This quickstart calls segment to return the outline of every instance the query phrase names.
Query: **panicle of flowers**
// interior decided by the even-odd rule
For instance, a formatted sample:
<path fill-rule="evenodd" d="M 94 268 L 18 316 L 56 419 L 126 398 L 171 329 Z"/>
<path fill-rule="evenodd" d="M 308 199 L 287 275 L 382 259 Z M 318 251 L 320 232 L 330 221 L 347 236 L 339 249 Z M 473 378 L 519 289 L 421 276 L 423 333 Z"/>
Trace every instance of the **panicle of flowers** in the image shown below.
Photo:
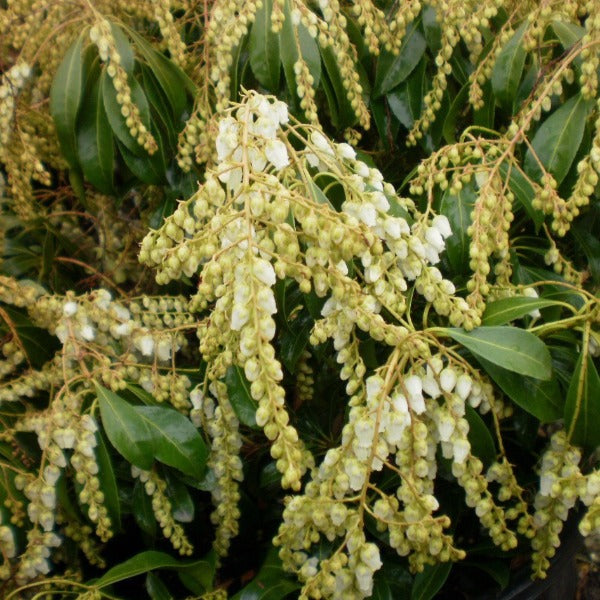
<path fill-rule="evenodd" d="M 133 100 L 131 87 L 128 80 L 129 76 L 123 64 L 123 58 L 119 52 L 111 24 L 107 19 L 101 19 L 92 26 L 89 33 L 91 41 L 97 46 L 100 58 L 106 65 L 106 72 L 111 79 L 116 93 L 116 99 L 121 108 L 121 114 L 125 119 L 125 123 L 131 135 L 149 154 L 153 154 L 158 148 L 156 141 L 151 133 L 142 121 L 140 110 Z"/>
<path fill-rule="evenodd" d="M 144 492 L 151 498 L 152 509 L 157 522 L 160 526 L 163 534 L 171 543 L 174 549 L 178 551 L 181 555 L 188 556 L 193 553 L 193 547 L 189 541 L 182 526 L 177 523 L 173 514 L 172 505 L 166 493 L 167 487 L 167 483 L 154 471 L 144 471 L 132 465 L 131 470 L 132 477 L 139 479 L 144 488 Z"/>
<path fill-rule="evenodd" d="M 185 68 L 188 58 L 185 45 L 175 22 L 172 12 L 173 8 L 171 0 L 151 0 L 154 7 L 154 17 L 160 29 L 164 41 L 169 51 L 171 60 L 181 68 Z"/>
<path fill-rule="evenodd" d="M 24 62 L 19 62 L 14 65 L 3 74 L 0 80 L 0 159 L 2 159 L 5 152 L 13 131 L 13 123 L 16 107 L 16 103 L 19 92 L 26 84 L 31 75 L 31 66 Z"/>

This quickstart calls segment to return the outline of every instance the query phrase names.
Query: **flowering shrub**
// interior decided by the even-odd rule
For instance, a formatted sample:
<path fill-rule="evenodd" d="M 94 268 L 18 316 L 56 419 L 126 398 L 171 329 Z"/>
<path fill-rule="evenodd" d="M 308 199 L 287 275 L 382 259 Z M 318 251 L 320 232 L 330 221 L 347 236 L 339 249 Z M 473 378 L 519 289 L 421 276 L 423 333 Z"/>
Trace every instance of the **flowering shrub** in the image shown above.
<path fill-rule="evenodd" d="M 594 2 L 437 1 L 390 3 L 285 0 L 231 1 L 29 2 L 0 0 L 0 196 L 1 203 L 0 324 L 2 331 L 0 451 L 0 584 L 4 598 L 139 598 L 142 579 L 148 598 L 321 598 L 416 597 L 507 588 L 520 576 L 510 572 L 525 560 L 534 579 L 546 577 L 570 513 L 584 536 L 600 530 L 600 473 L 596 467 L 600 428 L 599 227 L 600 117 L 598 113 L 599 20 Z"/>

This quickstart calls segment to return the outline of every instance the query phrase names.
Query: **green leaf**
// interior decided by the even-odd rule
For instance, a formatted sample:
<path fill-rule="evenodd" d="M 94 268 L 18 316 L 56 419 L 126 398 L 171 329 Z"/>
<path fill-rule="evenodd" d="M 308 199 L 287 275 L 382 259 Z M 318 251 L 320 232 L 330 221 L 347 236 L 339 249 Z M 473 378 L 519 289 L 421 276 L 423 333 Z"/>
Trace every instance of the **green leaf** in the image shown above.
<path fill-rule="evenodd" d="M 515 296 L 500 299 L 487 304 L 482 317 L 482 324 L 486 326 L 494 326 L 506 324 L 527 315 L 531 312 L 546 307 L 561 304 L 553 300 L 542 298 L 537 298 L 522 296 Z"/>
<path fill-rule="evenodd" d="M 479 569 L 486 573 L 503 589 L 508 585 L 510 578 L 510 566 L 504 561 L 491 559 L 488 557 L 478 560 L 465 560 L 460 564 L 462 565 Z"/>
<path fill-rule="evenodd" d="M 149 572 L 146 577 L 145 586 L 147 592 L 151 600 L 173 600 L 173 597 L 165 585 L 159 577 L 152 572 Z"/>
<path fill-rule="evenodd" d="M 596 282 L 600 281 L 600 248 L 599 229 L 598 224 L 594 222 L 594 216 L 598 217 L 600 211 L 598 204 L 593 204 L 590 211 L 584 219 L 580 219 L 572 224 L 571 231 L 575 239 L 588 260 L 587 266 L 592 277 Z"/>
<path fill-rule="evenodd" d="M 273 0 L 263 0 L 261 8 L 256 12 L 255 19 L 250 32 L 249 43 L 249 58 L 252 71 L 261 85 L 270 91 L 274 92 L 278 90 L 281 69 L 279 51 L 279 34 L 272 31 L 271 22 L 271 16 L 273 5 Z"/>
<path fill-rule="evenodd" d="M 85 33 L 81 33 L 75 42 L 67 51 L 55 74 L 50 92 L 50 112 L 54 121 L 62 153 L 72 169 L 77 166 L 77 157 L 75 127 L 83 92 L 83 69 L 82 50 Z"/>
<path fill-rule="evenodd" d="M 600 445 L 600 379 L 593 360 L 584 347 L 579 357 L 568 390 L 564 413 L 565 423 L 567 431 L 572 433 L 571 440 L 574 444 L 593 449 Z"/>
<path fill-rule="evenodd" d="M 290 373 L 294 373 L 298 361 L 308 343 L 311 331 L 314 325 L 314 321 L 307 310 L 300 312 L 289 324 L 290 326 L 288 330 L 282 332 L 281 337 L 281 361 Z"/>
<path fill-rule="evenodd" d="M 148 427 L 145 421 L 141 420 L 134 407 L 113 392 L 101 386 L 96 384 L 96 389 L 103 426 L 108 438 L 117 451 L 132 464 L 144 470 L 150 470 L 154 461 L 154 444 L 153 433 Z"/>
<path fill-rule="evenodd" d="M 188 589 L 196 594 L 200 594 L 213 589 L 214 582 L 217 564 L 217 555 L 212 549 L 203 559 L 184 566 L 177 570 L 181 580 Z"/>
<path fill-rule="evenodd" d="M 158 569 L 188 569 L 198 566 L 210 568 L 210 564 L 206 560 L 190 562 L 180 561 L 163 552 L 148 550 L 140 553 L 108 570 L 103 576 L 93 582 L 94 587 L 101 589 L 127 579 Z"/>
<path fill-rule="evenodd" d="M 112 131 L 106 115 L 102 98 L 102 80 L 107 77 L 104 71 L 99 79 L 94 85 L 85 99 L 77 133 L 77 142 L 79 161 L 86 179 L 102 192 L 106 194 L 114 194 L 113 185 L 114 159 L 114 144 Z"/>
<path fill-rule="evenodd" d="M 423 571 L 415 576 L 411 594 L 411 600 L 429 600 L 433 598 L 441 588 L 445 582 L 449 574 L 453 564 L 449 562 L 444 562 L 432 566 L 428 564 Z"/>
<path fill-rule="evenodd" d="M 383 49 L 377 62 L 375 81 L 373 92 L 373 96 L 376 98 L 385 94 L 407 79 L 419 62 L 425 51 L 427 44 L 425 38 L 420 32 L 418 28 L 418 21 L 413 21 L 409 26 L 404 37 L 398 54 L 396 55 Z"/>
<path fill-rule="evenodd" d="M 507 396 L 524 410 L 544 423 L 554 421 L 561 417 L 563 410 L 563 395 L 555 377 L 547 381 L 532 378 L 516 374 L 479 357 L 478 360 L 486 372 Z"/>
<path fill-rule="evenodd" d="M 251 582 L 236 594 L 235 594 L 231 600 L 281 600 L 301 587 L 296 580 L 288 578 L 281 565 L 281 561 L 279 560 L 277 550 L 273 549 L 269 553 L 259 572 Z"/>
<path fill-rule="evenodd" d="M 348 98 L 343 77 L 341 73 L 335 53 L 331 47 L 319 47 L 320 53 L 333 94 L 328 97 L 329 108 L 332 113 L 332 123 L 336 127 L 340 129 L 352 126 L 356 123 L 357 119 L 356 115 Z M 336 106 L 331 106 L 334 101 Z M 323 76 L 323 83 L 325 80 L 325 76 Z M 334 119 L 334 113 L 337 115 Z"/>
<path fill-rule="evenodd" d="M 120 142 L 126 146 L 128 150 L 134 154 L 140 156 L 147 155 L 146 151 L 131 134 L 126 124 L 126 119 L 121 112 L 121 107 L 118 103 L 116 97 L 116 92 L 110 77 L 106 76 L 102 78 L 102 96 L 107 117 L 114 134 Z M 128 82 L 131 89 L 131 97 L 133 102 L 138 108 L 140 112 L 140 117 L 143 124 L 150 130 L 150 111 L 148 101 L 142 88 L 134 77 L 129 77 Z"/>
<path fill-rule="evenodd" d="M 455 195 L 451 194 L 449 190 L 445 191 L 440 204 L 439 212 L 447 217 L 453 234 L 446 241 L 446 256 L 453 271 L 460 273 L 465 271 L 469 264 L 469 249 L 470 239 L 466 231 L 471 223 L 471 214 L 477 195 L 474 187 L 472 183 L 466 185 Z"/>
<path fill-rule="evenodd" d="M 172 512 L 174 519 L 182 523 L 189 523 L 193 521 L 195 512 L 195 506 L 190 494 L 186 485 L 166 469 L 164 475 L 167 486 L 167 494 L 172 506 Z"/>
<path fill-rule="evenodd" d="M 139 421 L 145 425 L 151 433 L 155 458 L 163 463 L 178 469 L 184 473 L 201 480 L 203 475 L 208 453 L 205 443 L 194 426 L 187 417 L 176 410 L 160 406 L 136 406 L 132 409 L 138 415 Z"/>
<path fill-rule="evenodd" d="M 467 105 L 469 92 L 469 84 L 464 84 L 454 98 L 444 120 L 442 130 L 443 137 L 447 144 L 452 144 L 456 142 L 456 136 L 457 122 L 460 115 Z"/>
<path fill-rule="evenodd" d="M 569 170 L 582 141 L 587 115 L 593 104 L 593 100 L 585 100 L 580 93 L 571 98 L 546 119 L 538 129 L 532 141 L 532 148 L 546 171 L 550 172 L 559 184 L 563 181 Z M 528 150 L 524 162 L 524 170 L 527 175 L 536 180 L 541 178 L 542 172 L 539 165 L 532 152 Z"/>
<path fill-rule="evenodd" d="M 481 460 L 486 467 L 492 464 L 496 458 L 496 449 L 493 438 L 488 428 L 478 412 L 474 410 L 471 406 L 466 405 L 465 417 L 469 424 L 468 439 L 471 445 L 473 453 Z"/>
<path fill-rule="evenodd" d="M 137 480 L 134 486 L 132 496 L 132 510 L 135 521 L 138 527 L 148 536 L 153 540 L 156 536 L 157 532 L 157 522 L 152 507 L 152 502 L 149 496 L 146 494 L 144 484 Z"/>
<path fill-rule="evenodd" d="M 231 365 L 226 372 L 225 381 L 227 387 L 229 399 L 233 409 L 241 423 L 249 427 L 257 428 L 255 416 L 257 404 L 250 394 L 250 384 L 246 378 L 244 372 L 239 366 Z"/>
<path fill-rule="evenodd" d="M 100 484 L 100 488 L 104 495 L 104 504 L 111 520 L 113 531 L 119 531 L 121 528 L 121 514 L 119 496 L 117 484 L 110 456 L 103 437 L 101 433 L 97 431 L 96 436 L 97 445 L 95 451 L 99 470 L 98 477 Z"/>
<path fill-rule="evenodd" d="M 124 32 L 119 26 L 112 22 L 110 24 L 112 34 L 115 41 L 115 44 L 120 57 L 120 64 L 126 72 L 128 76 L 132 76 L 134 71 L 135 63 L 135 56 L 130 41 Z"/>
<path fill-rule="evenodd" d="M 300 54 L 307 65 L 314 80 L 314 87 L 317 88 L 321 77 L 321 60 L 318 43 L 310 35 L 305 26 L 301 22 L 298 26 L 294 26 L 290 8 L 290 0 L 285 0 L 284 14 L 285 18 L 282 28 L 279 34 L 279 44 L 280 56 L 288 88 L 294 101 L 297 101 L 297 87 L 294 69 L 294 64 L 298 61 Z M 298 44 L 300 49 L 298 52 Z"/>
<path fill-rule="evenodd" d="M 514 167 L 510 169 L 509 187 L 534 223 L 537 231 L 544 221 L 544 213 L 540 210 L 533 208 L 532 201 L 535 195 L 534 189 L 523 173 Z M 505 162 L 500 165 L 500 172 L 505 179 L 509 173 L 509 169 Z"/>
<path fill-rule="evenodd" d="M 169 101 L 173 111 L 173 115 L 177 121 L 184 117 L 188 106 L 187 92 L 194 94 L 196 90 L 195 84 L 189 79 L 185 73 L 170 60 L 151 46 L 144 38 L 129 28 L 128 32 L 156 78 Z"/>
<path fill-rule="evenodd" d="M 423 28 L 428 46 L 432 53 L 437 54 L 441 48 L 441 26 L 439 21 L 438 21 L 435 8 L 431 6 L 426 6 L 422 12 L 422 18 Z"/>
<path fill-rule="evenodd" d="M 526 52 L 523 46 L 523 38 L 529 24 L 525 21 L 515 32 L 509 41 L 504 46 L 496 60 L 491 77 L 492 89 L 500 105 L 510 110 L 514 103 L 521 78 L 526 57 Z"/>
<path fill-rule="evenodd" d="M 544 343 L 534 335 L 524 330 L 508 326 L 499 327 L 479 327 L 469 332 L 456 328 L 449 328 L 441 329 L 442 333 L 448 335 L 472 352 L 478 358 L 482 358 L 511 371 L 544 380 L 550 379 L 552 373 L 551 358 L 548 350 Z"/>
<path fill-rule="evenodd" d="M 425 61 L 422 60 L 406 82 L 405 82 L 395 90 L 389 92 L 386 96 L 390 109 L 394 115 L 406 129 L 411 129 L 415 122 L 420 116 L 422 109 L 423 98 L 426 90 L 425 71 Z"/>

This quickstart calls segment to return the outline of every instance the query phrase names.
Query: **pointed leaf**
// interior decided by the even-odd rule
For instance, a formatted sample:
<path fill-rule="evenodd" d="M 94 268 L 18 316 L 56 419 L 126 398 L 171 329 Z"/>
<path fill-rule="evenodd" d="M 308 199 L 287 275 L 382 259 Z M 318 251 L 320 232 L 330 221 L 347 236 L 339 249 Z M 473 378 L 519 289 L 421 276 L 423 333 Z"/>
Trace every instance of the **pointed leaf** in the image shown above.
<path fill-rule="evenodd" d="M 534 190 L 531 184 L 520 170 L 514 167 L 510 169 L 509 187 L 534 223 L 536 228 L 536 232 L 544 221 L 544 213 L 540 210 L 534 208 L 532 204 L 535 194 Z M 505 179 L 509 173 L 509 169 L 506 163 L 501 163 L 499 171 Z"/>
<path fill-rule="evenodd" d="M 487 304 L 482 319 L 482 324 L 486 326 L 492 326 L 503 325 L 527 315 L 531 312 L 546 307 L 561 304 L 550 299 L 521 296 L 515 296 L 500 299 Z"/>
<path fill-rule="evenodd" d="M 279 35 L 271 30 L 271 16 L 273 4 L 273 0 L 263 0 L 261 8 L 256 12 L 255 19 L 250 32 L 249 45 L 249 59 L 252 70 L 261 85 L 267 89 L 274 92 L 278 89 L 280 76 Z"/>
<path fill-rule="evenodd" d="M 248 427 L 257 428 L 255 416 L 257 404 L 250 394 L 250 384 L 247 380 L 243 371 L 240 367 L 233 365 L 228 368 L 225 379 L 230 403 L 240 422 Z"/>
<path fill-rule="evenodd" d="M 546 171 L 550 172 L 559 184 L 563 181 L 569 170 L 582 141 L 587 115 L 594 101 L 584 99 L 579 93 L 571 98 L 559 108 L 543 122 L 537 131 L 532 141 L 532 147 Z M 542 172 L 537 161 L 529 149 L 525 157 L 524 169 L 528 176 L 536 180 L 540 179 Z"/>
<path fill-rule="evenodd" d="M 418 22 L 414 21 L 408 28 L 402 42 L 398 55 L 383 50 L 380 55 L 377 64 L 376 74 L 373 95 L 376 98 L 390 91 L 404 81 L 410 75 L 421 59 L 426 49 L 426 41 L 424 37 L 420 32 L 418 28 Z"/>
<path fill-rule="evenodd" d="M 120 504 L 117 484 L 110 456 L 102 435 L 98 431 L 96 434 L 97 445 L 96 450 L 96 458 L 99 470 L 98 477 L 100 484 L 100 488 L 104 495 L 104 504 L 108 511 L 112 524 L 113 531 L 118 531 L 121 527 L 121 517 Z"/>
<path fill-rule="evenodd" d="M 467 404 L 466 407 L 465 417 L 469 424 L 468 440 L 470 442 L 473 454 L 480 458 L 486 467 L 493 463 L 496 458 L 496 449 L 493 438 L 487 426 L 477 411 Z"/>
<path fill-rule="evenodd" d="M 102 96 L 107 117 L 113 132 L 120 142 L 124 144 L 133 154 L 140 156 L 148 155 L 146 151 L 131 134 L 126 124 L 126 119 L 121 112 L 121 107 L 118 103 L 116 97 L 116 92 L 110 77 L 106 76 L 102 78 Z M 129 77 L 128 82 L 131 89 L 131 97 L 134 104 L 138 107 L 142 123 L 149 129 L 150 127 L 150 114 L 149 105 L 144 92 L 142 88 L 134 77 Z"/>
<path fill-rule="evenodd" d="M 167 465 L 174 467 L 186 474 L 201 479 L 203 475 L 208 453 L 205 443 L 190 420 L 176 410 L 160 406 L 137 406 L 132 408 L 138 416 L 140 422 L 144 423 L 152 435 L 155 458 Z"/>
<path fill-rule="evenodd" d="M 180 561 L 163 552 L 148 550 L 140 553 L 108 570 L 103 576 L 93 582 L 94 587 L 101 589 L 127 579 L 158 569 L 188 569 L 197 566 L 201 566 L 205 565 L 207 569 L 211 566 L 205 560 L 190 562 Z"/>
<path fill-rule="evenodd" d="M 545 381 L 516 374 L 492 363 L 478 356 L 478 361 L 492 379 L 508 397 L 527 412 L 544 423 L 555 421 L 561 417 L 563 411 L 564 397 L 555 378 Z"/>
<path fill-rule="evenodd" d="M 564 415 L 567 432 L 572 430 L 571 442 L 592 449 L 600 447 L 600 378 L 593 360 L 587 351 L 583 349 L 575 367 L 567 395 Z"/>
<path fill-rule="evenodd" d="M 146 422 L 140 419 L 134 407 L 113 392 L 96 384 L 96 389 L 103 426 L 109 440 L 118 452 L 131 463 L 144 470 L 150 470 L 154 461 L 154 446 L 153 435 Z"/>
<path fill-rule="evenodd" d="M 451 337 L 473 353 L 478 358 L 483 358 L 497 365 L 514 372 L 545 380 L 549 379 L 552 373 L 551 358 L 548 350 L 544 343 L 534 335 L 524 330 L 508 326 L 500 327 L 480 327 L 468 332 L 457 328 L 450 328 L 442 329 L 443 333 Z"/>
<path fill-rule="evenodd" d="M 106 194 L 113 194 L 114 150 L 113 135 L 104 108 L 102 96 L 102 80 L 107 77 L 104 72 L 92 88 L 89 94 L 85 99 L 77 133 L 77 145 L 80 164 L 86 179 L 102 192 Z"/>
<path fill-rule="evenodd" d="M 449 574 L 453 564 L 449 562 L 444 562 L 432 566 L 428 564 L 423 571 L 415 576 L 411 594 L 411 600 L 431 600 L 441 588 L 445 582 Z"/>
<path fill-rule="evenodd" d="M 526 52 L 523 46 L 523 38 L 528 26 L 528 22 L 524 22 L 514 33 L 510 40 L 506 43 L 497 58 L 493 70 L 491 80 L 493 91 L 500 105 L 508 109 L 512 108 L 517 92 L 521 78 L 526 57 Z"/>
<path fill-rule="evenodd" d="M 146 577 L 145 587 L 151 600 L 173 600 L 173 597 L 161 579 L 155 574 L 153 572 L 149 572 Z"/>
<path fill-rule="evenodd" d="M 471 214 L 477 195 L 473 184 L 467 184 L 455 195 L 451 194 L 448 189 L 444 194 L 439 207 L 439 212 L 447 217 L 453 234 L 446 241 L 446 255 L 452 270 L 459 273 L 468 268 L 469 260 L 469 249 L 470 239 L 467 233 L 467 229 L 471 224 Z"/>
<path fill-rule="evenodd" d="M 83 32 L 67 51 L 54 77 L 50 93 L 50 111 L 54 121 L 63 156 L 72 168 L 77 166 L 77 158 L 75 128 L 78 113 L 83 93 L 83 65 L 82 54 L 84 34 Z"/>

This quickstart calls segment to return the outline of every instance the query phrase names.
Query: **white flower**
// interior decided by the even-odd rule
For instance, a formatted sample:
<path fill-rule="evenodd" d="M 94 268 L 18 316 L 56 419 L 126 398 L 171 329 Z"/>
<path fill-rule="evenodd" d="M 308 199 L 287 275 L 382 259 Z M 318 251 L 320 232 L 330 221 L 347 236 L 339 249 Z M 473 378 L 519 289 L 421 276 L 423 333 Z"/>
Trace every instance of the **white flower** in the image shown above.
<path fill-rule="evenodd" d="M 250 161 L 252 168 L 255 172 L 262 172 L 266 166 L 267 160 L 264 152 L 256 147 L 249 147 L 248 150 L 248 157 Z"/>
<path fill-rule="evenodd" d="M 366 391 L 367 399 L 370 400 L 376 398 L 380 391 L 382 390 L 384 383 L 383 379 L 377 375 L 373 375 L 368 378 L 366 382 Z"/>
<path fill-rule="evenodd" d="M 80 332 L 81 338 L 86 341 L 94 341 L 96 334 L 95 330 L 88 322 L 81 327 Z"/>
<path fill-rule="evenodd" d="M 356 153 L 354 149 L 349 144 L 345 143 L 341 143 L 336 145 L 340 156 L 345 159 L 352 160 L 356 159 Z"/>
<path fill-rule="evenodd" d="M 271 288 L 264 287 L 260 289 L 257 295 L 256 302 L 257 300 L 257 306 L 264 312 L 270 315 L 277 312 L 276 301 L 273 292 Z"/>
<path fill-rule="evenodd" d="M 193 407 L 193 409 L 198 410 L 202 408 L 202 406 L 204 395 L 200 387 L 196 387 L 190 392 L 189 397 L 191 403 Z"/>
<path fill-rule="evenodd" d="M 355 165 L 355 171 L 360 177 L 367 178 L 369 177 L 370 173 L 369 167 L 363 162 L 361 161 L 357 161 Z"/>
<path fill-rule="evenodd" d="M 361 561 L 369 567 L 373 571 L 380 569 L 382 565 L 382 561 L 380 559 L 380 555 L 378 547 L 372 543 L 366 543 L 363 547 L 360 553 L 360 557 Z"/>
<path fill-rule="evenodd" d="M 77 303 L 73 301 L 69 301 L 64 304 L 63 311 L 63 315 L 68 318 L 76 314 L 78 307 Z"/>
<path fill-rule="evenodd" d="M 454 388 L 457 382 L 457 376 L 455 371 L 452 368 L 448 367 L 441 371 L 439 378 L 440 378 L 440 385 L 443 391 L 450 393 Z"/>
<path fill-rule="evenodd" d="M 376 226 L 376 217 L 377 217 L 375 208 L 373 205 L 364 203 L 366 204 L 361 205 L 358 212 L 358 216 L 361 221 L 367 225 L 371 227 Z"/>
<path fill-rule="evenodd" d="M 443 238 L 447 238 L 451 236 L 452 232 L 449 221 L 445 215 L 437 215 L 432 221 L 432 226 L 440 233 Z"/>
<path fill-rule="evenodd" d="M 231 315 L 231 321 L 230 325 L 231 329 L 235 331 L 239 331 L 249 320 L 250 314 L 248 307 L 242 304 L 236 303 L 233 307 Z"/>
<path fill-rule="evenodd" d="M 272 106 L 272 108 L 277 116 L 278 120 L 280 124 L 284 124 L 289 121 L 289 117 L 287 105 L 283 102 L 279 101 L 275 101 Z"/>
<path fill-rule="evenodd" d="M 311 152 L 306 152 L 305 157 L 310 167 L 316 168 L 318 167 L 320 163 L 319 159 L 315 154 Z"/>
<path fill-rule="evenodd" d="M 311 133 L 311 141 L 317 149 L 331 156 L 335 155 L 329 142 L 323 134 L 316 130 Z"/>
<path fill-rule="evenodd" d="M 445 246 L 443 238 L 440 232 L 435 227 L 431 227 L 426 229 L 425 234 L 425 238 L 427 242 L 431 245 L 434 250 L 438 253 L 442 252 L 444 250 Z"/>
<path fill-rule="evenodd" d="M 455 428 L 455 424 L 452 418 L 448 415 L 442 415 L 437 425 L 438 431 L 440 436 L 440 440 L 445 442 L 449 441 L 452 434 Z"/>
<path fill-rule="evenodd" d="M 422 395 L 422 383 L 421 378 L 415 375 L 411 375 L 404 380 L 404 385 L 409 396 L 418 396 Z"/>
<path fill-rule="evenodd" d="M 265 154 L 267 158 L 276 169 L 281 169 L 289 164 L 289 159 L 286 146 L 281 140 L 275 139 L 268 141 L 265 147 Z"/>
<path fill-rule="evenodd" d="M 164 361 L 168 361 L 171 357 L 172 343 L 170 339 L 166 338 L 161 338 L 158 342 L 156 349 L 156 355 L 159 360 Z"/>
<path fill-rule="evenodd" d="M 269 115 L 267 116 L 260 116 L 256 121 L 250 128 L 251 132 L 257 135 L 265 138 L 269 140 L 275 138 L 278 128 L 278 122 L 272 118 L 275 115 Z"/>
<path fill-rule="evenodd" d="M 147 334 L 137 338 L 134 342 L 136 346 L 140 351 L 143 356 L 151 356 L 153 352 L 154 348 L 154 341 L 151 335 Z"/>
<path fill-rule="evenodd" d="M 276 276 L 275 272 L 271 263 L 264 259 L 260 258 L 255 258 L 252 267 L 253 275 L 260 281 L 265 285 L 269 286 L 273 286 L 276 281 Z"/>
<path fill-rule="evenodd" d="M 472 381 L 471 377 L 464 373 L 458 377 L 456 381 L 456 385 L 455 389 L 457 394 L 463 401 L 467 399 L 471 391 L 472 385 Z"/>
<path fill-rule="evenodd" d="M 418 396 L 409 396 L 408 401 L 410 407 L 412 411 L 419 415 L 425 412 L 426 408 L 425 402 L 423 396 L 422 395 Z"/>
<path fill-rule="evenodd" d="M 462 465 L 470 452 L 470 445 L 467 439 L 463 438 L 459 438 L 453 442 L 453 447 L 454 461 Z"/>
<path fill-rule="evenodd" d="M 523 296 L 531 298 L 537 298 L 539 297 L 538 293 L 535 288 L 528 287 L 523 289 Z M 536 319 L 541 317 L 541 313 L 539 309 L 534 309 L 528 313 L 532 318 Z"/>

